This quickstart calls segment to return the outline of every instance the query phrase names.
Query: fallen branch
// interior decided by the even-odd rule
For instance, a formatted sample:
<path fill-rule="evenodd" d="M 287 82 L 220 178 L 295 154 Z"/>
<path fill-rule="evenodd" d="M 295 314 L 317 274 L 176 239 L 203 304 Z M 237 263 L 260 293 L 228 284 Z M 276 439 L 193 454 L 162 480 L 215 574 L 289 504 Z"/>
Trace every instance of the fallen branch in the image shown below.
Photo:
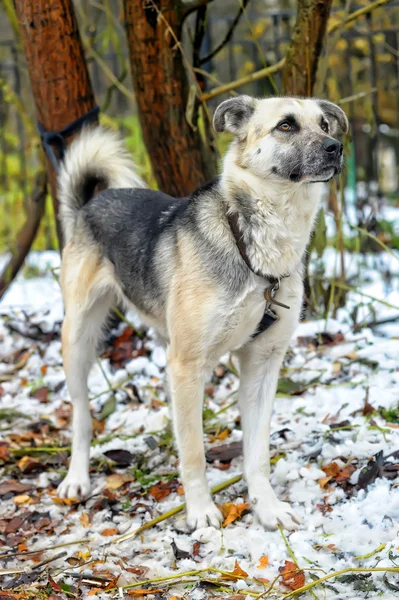
<path fill-rule="evenodd" d="M 118 544 L 135 537 L 140 534 L 144 531 L 184 511 L 186 505 L 183 503 L 169 511 L 160 515 L 144 524 L 137 529 L 122 536 L 110 542 L 111 544 L 115 543 Z M 211 493 L 215 494 L 238 482 L 242 479 L 242 475 L 240 474 L 222 483 L 215 486 L 211 489 Z"/>
<path fill-rule="evenodd" d="M 302 587 L 292 591 L 282 596 L 281 600 L 284 600 L 303 593 L 311 589 L 315 586 L 327 580 L 349 573 L 362 573 L 385 572 L 392 572 L 399 573 L 399 567 L 391 567 L 369 568 L 371 569 L 363 568 L 350 568 L 352 567 L 331 573 L 312 582 Z M 258 597 L 259 598 L 263 597 L 261 593 Z"/>
<path fill-rule="evenodd" d="M 9 260 L 6 263 L 0 276 L 0 299 L 3 297 L 18 273 L 22 266 L 26 257 L 29 252 L 34 241 L 45 209 L 45 203 L 47 191 L 47 177 L 44 173 L 40 173 L 37 179 L 35 190 L 33 193 L 26 222 L 17 237 L 16 247 L 16 251 L 11 253 Z"/>

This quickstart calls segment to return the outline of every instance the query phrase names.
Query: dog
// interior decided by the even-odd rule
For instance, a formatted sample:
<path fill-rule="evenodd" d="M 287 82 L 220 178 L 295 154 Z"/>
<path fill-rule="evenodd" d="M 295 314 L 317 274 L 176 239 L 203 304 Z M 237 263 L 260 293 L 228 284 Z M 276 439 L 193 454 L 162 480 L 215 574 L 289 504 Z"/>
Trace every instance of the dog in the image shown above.
<path fill-rule="evenodd" d="M 120 303 L 135 310 L 145 323 L 155 328 L 167 348 L 167 368 L 175 435 L 186 502 L 187 522 L 190 529 L 220 525 L 223 517 L 213 501 L 207 484 L 202 425 L 203 392 L 206 378 L 222 355 L 230 350 L 238 359 L 240 375 L 239 402 L 244 444 L 244 472 L 251 504 L 262 526 L 272 529 L 280 525 L 291 531 L 300 521 L 288 503 L 278 500 L 270 484 L 270 420 L 281 364 L 300 315 L 303 293 L 303 259 L 315 221 L 323 185 L 343 169 L 343 145 L 335 136 L 348 131 L 348 121 L 342 109 L 327 100 L 280 97 L 258 99 L 240 95 L 220 103 L 212 119 L 216 132 L 229 131 L 234 137 L 223 162 L 222 175 L 193 192 L 189 198 L 178 199 L 146 188 L 122 142 L 114 133 L 98 128 L 84 130 L 67 151 L 59 175 L 60 212 L 65 242 L 62 258 L 61 281 L 66 315 L 62 329 L 62 352 L 67 384 L 74 408 L 71 463 L 67 475 L 58 488 L 60 498 L 85 497 L 90 491 L 89 466 L 91 432 L 87 379 L 110 308 Z"/>

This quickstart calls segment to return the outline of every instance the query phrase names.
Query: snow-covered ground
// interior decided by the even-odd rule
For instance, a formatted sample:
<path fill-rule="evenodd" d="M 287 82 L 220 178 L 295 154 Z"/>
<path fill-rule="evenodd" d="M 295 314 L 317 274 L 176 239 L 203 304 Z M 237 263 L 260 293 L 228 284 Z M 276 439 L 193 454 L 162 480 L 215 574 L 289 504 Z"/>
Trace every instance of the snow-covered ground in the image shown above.
<path fill-rule="evenodd" d="M 67 466 L 68 450 L 56 450 L 69 445 L 70 406 L 61 362 L 59 333 L 63 307 L 57 280 L 58 255 L 51 253 L 30 256 L 31 264 L 48 273 L 35 279 L 18 279 L 0 305 L 0 448 L 1 546 L 0 595 L 33 590 L 29 598 L 116 598 L 154 594 L 157 598 L 264 597 L 277 599 L 291 597 L 296 589 L 336 572 L 350 568 L 364 569 L 364 573 L 351 572 L 327 579 L 303 594 L 303 598 L 354 600 L 358 598 L 393 598 L 399 592 L 399 326 L 394 322 L 353 333 L 349 316 L 362 297 L 351 292 L 337 320 L 306 322 L 299 326 L 286 359 L 272 421 L 273 484 L 280 498 L 291 502 L 304 522 L 296 532 L 265 531 L 247 509 L 247 489 L 242 480 L 215 494 L 228 520 L 237 519 L 220 530 L 209 528 L 188 534 L 182 512 L 117 545 L 117 538 L 183 503 L 170 427 L 170 414 L 163 389 L 165 356 L 148 331 L 143 338 L 125 333 L 125 322 L 105 346 L 105 356 L 95 365 L 89 379 L 95 435 L 92 451 L 93 494 L 85 503 L 60 503 L 54 491 Z M 236 403 L 238 379 L 225 357 L 206 389 L 204 420 L 208 463 L 207 473 L 211 487 L 231 479 L 243 471 L 239 443 L 242 437 Z M 348 256 L 348 273 L 362 259 L 362 291 L 398 308 L 373 303 L 379 320 L 399 314 L 399 278 L 384 276 L 385 270 L 397 275 L 399 263 L 391 254 L 384 253 L 365 259 L 355 255 Z M 326 253 L 327 271 L 333 274 L 335 255 Z M 297 563 L 304 573 L 287 574 Z M 370 307 L 364 306 L 364 317 L 368 323 Z M 50 558 L 48 566 L 36 566 Z M 229 577 L 218 572 L 235 572 Z"/>

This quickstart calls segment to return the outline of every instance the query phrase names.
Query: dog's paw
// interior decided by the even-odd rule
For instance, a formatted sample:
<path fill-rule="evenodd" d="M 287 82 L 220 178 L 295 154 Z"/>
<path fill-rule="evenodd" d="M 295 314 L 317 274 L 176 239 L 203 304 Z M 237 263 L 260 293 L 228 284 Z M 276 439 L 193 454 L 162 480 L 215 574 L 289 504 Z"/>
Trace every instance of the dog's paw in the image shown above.
<path fill-rule="evenodd" d="M 188 526 L 191 531 L 210 526 L 217 528 L 219 528 L 223 519 L 221 512 L 211 499 L 210 499 L 203 503 L 197 503 L 188 507 L 187 510 L 187 522 Z"/>
<path fill-rule="evenodd" d="M 298 515 L 295 514 L 289 503 L 279 501 L 276 497 L 268 501 L 266 500 L 258 501 L 253 504 L 253 509 L 262 525 L 267 529 L 276 529 L 279 525 L 285 529 L 290 530 L 296 529 L 301 524 L 301 520 Z"/>
<path fill-rule="evenodd" d="M 91 487 L 89 476 L 86 474 L 78 475 L 80 474 L 71 475 L 73 474 L 68 473 L 64 480 L 60 484 L 57 489 L 57 494 L 59 498 L 66 499 L 70 499 L 75 498 L 80 500 L 86 498 L 89 494 Z"/>

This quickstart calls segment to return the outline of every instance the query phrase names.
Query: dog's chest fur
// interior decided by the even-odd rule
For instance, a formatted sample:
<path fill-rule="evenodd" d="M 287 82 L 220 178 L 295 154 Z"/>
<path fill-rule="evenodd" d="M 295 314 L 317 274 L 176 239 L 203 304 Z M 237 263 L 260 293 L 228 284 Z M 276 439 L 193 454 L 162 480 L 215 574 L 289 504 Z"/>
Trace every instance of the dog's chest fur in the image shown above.
<path fill-rule="evenodd" d="M 244 170 L 234 165 L 223 178 L 223 186 L 232 211 L 239 213 L 239 223 L 253 271 L 279 278 L 292 273 L 301 261 L 310 237 L 321 195 L 321 184 L 317 183 L 293 187 L 291 184 L 282 184 L 271 189 L 267 185 Z M 245 201 L 245 210 L 241 209 Z"/>

